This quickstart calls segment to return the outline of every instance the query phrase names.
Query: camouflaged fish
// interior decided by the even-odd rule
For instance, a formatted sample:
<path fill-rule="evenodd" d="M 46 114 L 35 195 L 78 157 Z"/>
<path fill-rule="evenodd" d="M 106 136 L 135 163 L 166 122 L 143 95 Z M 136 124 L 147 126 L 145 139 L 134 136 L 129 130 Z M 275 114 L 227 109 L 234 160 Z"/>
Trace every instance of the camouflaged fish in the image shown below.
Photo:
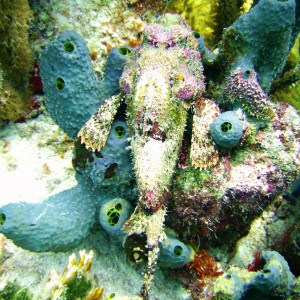
<path fill-rule="evenodd" d="M 144 279 L 144 283 L 140 293 L 142 298 L 149 299 L 150 295 L 150 288 L 153 278 L 159 250 L 159 242 L 165 238 L 163 226 L 167 207 L 166 203 L 173 174 L 175 170 L 186 125 L 188 113 L 190 109 L 194 110 L 191 151 L 190 156 L 192 164 L 196 167 L 202 169 L 215 165 L 218 161 L 218 153 L 214 144 L 209 135 L 209 124 L 219 115 L 219 108 L 211 101 L 200 97 L 205 88 L 202 63 L 198 48 L 198 43 L 190 27 L 184 19 L 177 15 L 167 14 L 158 19 L 156 23 L 149 24 L 145 28 L 141 45 L 137 47 L 131 58 L 130 62 L 126 65 L 120 80 L 121 93 L 106 100 L 95 115 L 84 125 L 78 134 L 85 146 L 95 151 L 100 149 L 104 146 L 118 108 L 123 100 L 127 107 L 126 115 L 133 156 L 135 173 L 139 191 L 139 200 L 134 212 L 123 228 L 129 235 L 138 234 L 146 234 L 148 253 L 148 267 Z"/>

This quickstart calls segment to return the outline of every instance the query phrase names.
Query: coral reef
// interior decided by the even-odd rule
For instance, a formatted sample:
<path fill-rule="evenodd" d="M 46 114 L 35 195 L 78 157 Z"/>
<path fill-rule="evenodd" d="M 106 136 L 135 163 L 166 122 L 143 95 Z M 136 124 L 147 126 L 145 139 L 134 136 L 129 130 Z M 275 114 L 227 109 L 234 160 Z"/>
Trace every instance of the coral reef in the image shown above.
<path fill-rule="evenodd" d="M 175 170 L 170 161 L 175 162 L 178 157 L 186 118 L 185 107 L 177 106 L 177 113 L 171 105 L 169 95 L 184 99 L 195 99 L 193 125 L 193 134 L 190 150 L 190 163 L 200 169 L 194 171 L 201 180 L 197 181 L 192 175 L 189 182 L 179 170 L 168 203 L 170 208 L 167 217 L 168 224 L 183 236 L 192 242 L 200 236 L 208 236 L 209 243 L 220 242 L 231 237 L 227 243 L 232 245 L 241 234 L 245 234 L 250 223 L 280 192 L 289 181 L 282 182 L 282 178 L 287 175 L 287 170 L 280 170 L 280 163 L 269 152 L 267 144 L 262 156 L 262 145 L 264 137 L 256 136 L 251 144 L 260 144 L 258 152 L 255 148 L 240 150 L 230 160 L 226 154 L 222 154 L 222 159 L 218 164 L 218 153 L 208 133 L 209 126 L 219 113 L 218 108 L 213 102 L 197 97 L 201 91 L 195 89 L 197 80 L 201 87 L 201 78 L 194 78 L 194 68 L 201 69 L 201 65 L 196 66 L 197 59 L 194 55 L 195 40 L 187 38 L 184 42 L 180 40 L 188 34 L 186 30 L 175 27 L 167 15 L 157 23 L 146 26 L 141 46 L 136 50 L 131 60 L 126 66 L 120 80 L 122 91 L 126 94 L 125 99 L 127 106 L 127 120 L 131 142 L 140 200 L 132 216 L 125 224 L 125 231 L 130 235 L 146 234 L 148 249 L 148 268 L 141 293 L 145 298 L 149 298 L 149 290 L 155 268 L 159 241 L 165 237 L 161 228 L 164 219 L 166 200 L 169 196 L 170 176 Z M 284 128 L 276 126 L 281 116 L 281 107 L 273 107 L 257 81 L 255 71 L 247 69 L 244 74 L 238 68 L 232 76 L 239 76 L 240 83 L 237 87 L 230 78 L 225 85 L 223 94 L 226 102 L 242 100 L 245 104 L 240 107 L 246 111 L 238 111 L 240 128 L 236 143 L 240 142 L 243 147 L 255 136 L 255 130 L 251 129 L 252 115 L 257 119 L 271 119 L 275 126 L 264 130 L 262 134 L 278 138 L 276 131 Z M 113 108 L 105 109 L 106 102 L 80 131 L 79 136 L 89 149 L 100 149 L 106 139 L 106 133 L 101 128 L 107 121 L 101 121 L 108 117 L 108 123 L 112 118 Z M 255 183 L 242 182 L 240 154 L 243 158 L 243 163 L 248 166 L 245 178 L 257 178 Z M 107 101 L 109 106 L 114 105 L 116 110 L 122 101 L 116 97 Z M 190 56 L 195 59 L 191 64 L 181 52 L 181 47 L 185 47 Z M 289 126 L 284 129 L 293 135 L 295 123 L 288 121 Z M 291 179 L 297 172 L 295 166 L 289 165 Z M 179 42 L 178 47 L 172 35 L 174 28 Z M 182 171 L 190 175 L 194 166 Z M 298 164 L 290 152 L 289 161 Z M 264 157 L 261 163 L 261 168 L 256 167 L 260 157 Z M 213 232 L 218 239 L 212 239 L 208 232 Z M 173 78 L 173 85 L 169 87 L 168 78 Z M 178 58 L 183 59 L 178 61 L 179 71 L 174 63 Z M 258 125 L 254 122 L 258 129 L 263 127 L 267 124 Z M 242 231 L 231 232 L 239 226 Z M 222 231 L 221 239 L 215 234 Z M 211 166 L 211 171 L 201 170 Z M 266 114 L 269 105 L 271 113 Z M 165 144 L 169 149 L 165 151 Z M 287 151 L 284 147 L 280 151 Z M 244 216 L 243 211 L 248 211 Z M 186 101 L 185 106 L 189 107 Z M 245 112 L 250 116 L 246 117 Z M 221 176 L 226 173 L 226 177 Z"/>
<path fill-rule="evenodd" d="M 137 48 L 122 47 L 112 51 L 109 57 L 104 78 L 99 80 L 90 60 L 97 61 L 97 51 L 92 50 L 90 54 L 82 38 L 76 33 L 67 31 L 48 44 L 42 58 L 42 77 L 45 82 L 46 102 L 52 117 L 72 138 L 76 137 L 73 162 L 78 186 L 52 196 L 40 204 L 11 203 L 0 208 L 1 223 L 0 230 L 20 246 L 35 251 L 67 251 L 98 232 L 105 236 L 105 231 L 124 237 L 124 248 L 130 260 L 137 263 L 147 260 L 140 297 L 148 300 L 158 261 L 170 268 L 184 266 L 190 255 L 188 244 L 204 248 L 223 245 L 230 252 L 238 239 L 247 234 L 252 221 L 300 175 L 299 116 L 289 104 L 273 104 L 268 95 L 272 82 L 281 72 L 299 30 L 294 1 L 261 0 L 249 12 L 242 15 L 224 31 L 217 51 L 211 54 L 204 44 L 199 47 L 200 36 L 194 34 L 187 22 L 178 15 L 165 14 L 146 25 Z M 229 270 L 233 288 L 229 291 L 223 288 L 224 275 L 213 285 L 214 279 L 222 273 L 211 256 L 202 254 L 208 267 L 203 272 L 199 265 L 199 254 L 184 269 L 193 268 L 195 277 L 209 277 L 189 287 L 208 299 L 214 289 L 216 300 L 220 294 L 239 299 L 252 287 L 261 294 L 262 285 L 270 286 L 267 292 L 270 296 L 291 295 L 295 281 L 282 257 L 273 252 L 264 251 L 262 257 L 266 262 L 261 270 L 254 268 L 251 272 L 238 269 Z M 252 1 L 241 2 L 238 6 L 234 0 L 230 4 L 239 9 L 232 11 L 233 18 L 249 9 Z M 297 245 L 297 224 L 290 231 L 282 233 L 282 241 L 287 235 L 291 244 Z M 78 274 L 78 264 L 70 260 L 70 274 Z M 176 232 L 176 239 L 167 235 L 164 223 Z M 228 142 L 221 141 L 225 134 L 233 133 Z M 129 201 L 135 208 L 133 214 L 125 221 L 130 214 Z M 215 125 L 219 120 L 219 136 L 215 136 Z M 235 119 L 222 120 L 228 114 L 234 114 Z M 205 91 L 204 73 L 207 77 L 208 87 Z M 69 289 L 63 285 L 57 289 L 63 295 L 62 289 Z M 297 255 L 295 245 L 292 257 Z M 293 193 L 286 198 L 294 199 Z M 54 239 L 58 231 L 60 236 Z M 281 46 L 274 50 L 276 44 Z"/>
<path fill-rule="evenodd" d="M 296 111 L 290 106 L 283 104 L 275 108 L 276 116 L 270 126 L 258 131 L 250 145 L 241 140 L 234 150 L 229 154 L 225 151 L 221 156 L 219 163 L 210 170 L 197 170 L 192 167 L 188 158 L 185 169 L 179 168 L 174 181 L 168 206 L 167 225 L 175 230 L 185 240 L 196 243 L 200 239 L 202 247 L 225 243 L 232 246 L 239 238 L 247 233 L 251 221 L 256 217 L 299 175 L 299 147 L 298 143 L 300 123 Z"/>

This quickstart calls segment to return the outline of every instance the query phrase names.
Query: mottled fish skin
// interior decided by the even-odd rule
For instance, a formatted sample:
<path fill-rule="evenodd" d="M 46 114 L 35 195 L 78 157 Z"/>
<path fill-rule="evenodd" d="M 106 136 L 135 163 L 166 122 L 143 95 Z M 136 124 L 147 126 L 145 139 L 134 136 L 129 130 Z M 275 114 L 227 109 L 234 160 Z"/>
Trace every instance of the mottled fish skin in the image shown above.
<path fill-rule="evenodd" d="M 143 34 L 143 41 L 137 50 L 131 62 L 126 66 L 120 81 L 121 88 L 125 94 L 125 99 L 127 106 L 127 122 L 131 139 L 131 144 L 137 181 L 139 189 L 139 202 L 131 218 L 125 223 L 124 229 L 129 235 L 136 234 L 146 234 L 147 238 L 148 258 L 148 265 L 140 295 L 145 299 L 150 299 L 150 289 L 156 266 L 159 249 L 158 244 L 165 236 L 163 226 L 166 209 L 166 201 L 169 194 L 169 189 L 179 154 L 187 119 L 188 110 L 201 95 L 204 90 L 204 82 L 203 69 L 197 42 L 190 27 L 180 16 L 168 14 L 159 19 L 156 23 L 147 25 Z M 204 168 L 215 164 L 218 160 L 216 152 L 211 163 L 197 163 L 197 158 L 193 159 L 197 168 L 199 164 Z M 210 139 L 206 139 L 208 145 Z M 206 120 L 204 115 L 202 120 Z"/>

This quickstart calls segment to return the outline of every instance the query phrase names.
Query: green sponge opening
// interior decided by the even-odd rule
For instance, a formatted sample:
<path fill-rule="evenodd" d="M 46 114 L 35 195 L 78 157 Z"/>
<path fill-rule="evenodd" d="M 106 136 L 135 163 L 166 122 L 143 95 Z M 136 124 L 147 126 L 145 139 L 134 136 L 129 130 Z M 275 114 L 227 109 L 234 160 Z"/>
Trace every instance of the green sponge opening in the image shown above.
<path fill-rule="evenodd" d="M 1 226 L 5 223 L 6 219 L 6 215 L 4 213 L 0 213 L 0 226 Z"/>
<path fill-rule="evenodd" d="M 201 37 L 200 33 L 199 33 L 195 31 L 194 30 L 193 34 L 196 39 L 199 39 Z"/>
<path fill-rule="evenodd" d="M 122 126 L 116 126 L 114 130 L 114 133 L 117 138 L 122 138 L 124 137 L 126 132 L 124 127 Z"/>
<path fill-rule="evenodd" d="M 100 206 L 99 217 L 99 221 L 104 230 L 113 235 L 118 236 L 123 236 L 124 234 L 122 227 L 127 219 L 128 219 L 132 211 L 132 207 L 130 203 L 124 199 L 120 198 L 116 198 L 112 199 L 108 199 Z"/>
<path fill-rule="evenodd" d="M 248 69 L 246 70 L 242 73 L 242 77 L 245 79 L 249 78 L 251 75 L 251 70 Z"/>
<path fill-rule="evenodd" d="M 72 53 L 75 49 L 75 45 L 73 43 L 69 42 L 68 42 L 64 44 L 64 50 L 68 53 Z"/>
<path fill-rule="evenodd" d="M 225 122 L 221 124 L 221 128 L 222 132 L 227 133 L 225 132 L 229 132 L 232 128 L 233 127 L 231 123 L 229 122 Z"/>
<path fill-rule="evenodd" d="M 57 90 L 61 91 L 64 90 L 65 86 L 65 80 L 64 82 L 63 78 L 59 77 L 56 79 L 56 86 Z"/>
<path fill-rule="evenodd" d="M 175 245 L 174 252 L 174 253 L 177 257 L 182 255 L 183 251 L 183 248 L 182 247 L 177 245 L 176 247 Z"/>
<path fill-rule="evenodd" d="M 129 56 L 133 53 L 132 52 L 129 48 L 125 47 L 120 47 L 119 46 L 118 51 L 121 55 L 128 56 Z"/>
<path fill-rule="evenodd" d="M 122 205 L 121 203 L 117 203 L 116 205 L 107 212 L 107 218 L 109 225 L 114 226 L 116 226 L 118 223 L 120 218 L 120 214 L 122 210 Z"/>

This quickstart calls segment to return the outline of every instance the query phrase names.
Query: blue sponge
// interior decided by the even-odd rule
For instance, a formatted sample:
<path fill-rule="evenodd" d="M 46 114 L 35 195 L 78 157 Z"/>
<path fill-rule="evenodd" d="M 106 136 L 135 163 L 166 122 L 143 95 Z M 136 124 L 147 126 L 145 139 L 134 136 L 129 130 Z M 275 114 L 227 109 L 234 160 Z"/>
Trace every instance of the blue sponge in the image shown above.
<path fill-rule="evenodd" d="M 89 153 L 89 157 L 85 163 L 85 167 L 76 166 L 78 186 L 62 192 L 50 197 L 41 203 L 13 203 L 0 207 L 0 233 L 13 240 L 15 244 L 29 250 L 38 252 L 43 251 L 65 251 L 73 248 L 86 239 L 90 232 L 90 228 L 95 224 L 96 218 L 96 214 L 100 202 L 103 202 L 105 198 L 118 195 L 119 196 L 129 195 L 128 198 L 135 198 L 135 192 L 130 188 L 133 180 L 132 176 L 133 172 L 130 154 L 127 148 L 128 144 L 128 136 L 126 122 L 117 120 L 113 124 L 107 142 L 100 153 Z M 111 232 L 120 232 L 121 223 L 129 216 L 131 206 L 126 201 L 122 199 L 122 211 L 120 211 L 120 219 L 118 225 L 109 227 Z M 83 154 L 80 159 L 85 159 Z"/>
<path fill-rule="evenodd" d="M 101 103 L 97 80 L 93 70 L 89 55 L 89 51 L 84 41 L 80 35 L 73 31 L 66 31 L 56 39 L 48 43 L 42 55 L 40 64 L 41 68 L 41 75 L 46 96 L 46 105 L 51 116 L 62 129 L 71 137 L 75 137 L 82 126 L 97 110 Z"/>
<path fill-rule="evenodd" d="M 281 73 L 285 65 L 286 60 L 292 46 L 294 45 L 295 39 L 299 32 L 299 28 L 295 28 L 295 11 L 300 9 L 296 5 L 294 0 L 261 0 L 247 13 L 242 15 L 229 27 L 224 32 L 220 53 L 224 54 L 227 58 L 222 58 L 228 67 L 238 63 L 246 58 L 252 63 L 258 75 L 258 80 L 265 93 L 269 91 L 273 80 Z"/>
<path fill-rule="evenodd" d="M 0 208 L 0 214 L 3 220 L 0 224 L 0 232 L 4 234 L 7 238 L 12 239 L 15 244 L 25 249 L 37 252 L 48 251 L 65 251 L 73 248 L 83 241 L 89 234 L 90 229 L 95 222 L 96 204 L 93 202 L 88 193 L 79 186 L 73 188 L 62 192 L 50 197 L 42 203 L 28 203 L 22 202 L 9 204 Z"/>
<path fill-rule="evenodd" d="M 284 258 L 278 252 L 274 251 L 265 251 L 261 253 L 261 258 L 266 262 L 262 270 L 257 272 L 257 274 L 250 282 L 250 286 L 253 287 L 259 291 L 264 294 L 278 296 L 278 294 L 284 295 L 288 294 L 293 284 L 294 279 L 294 275 L 290 271 L 288 264 Z"/>
<path fill-rule="evenodd" d="M 160 250 L 158 260 L 162 266 L 173 269 L 182 267 L 189 261 L 191 254 L 191 252 L 189 248 L 183 243 L 177 239 L 170 235 L 160 244 Z"/>
<path fill-rule="evenodd" d="M 120 86 L 119 81 L 123 71 L 124 66 L 129 60 L 133 52 L 132 48 L 128 46 L 121 46 L 113 49 L 110 53 L 108 57 L 105 73 L 105 78 L 99 83 L 99 87 L 101 94 L 101 99 L 105 100 L 113 95 L 120 93 Z"/>
<path fill-rule="evenodd" d="M 243 132 L 243 125 L 238 117 L 234 111 L 228 111 L 221 114 L 211 123 L 210 128 L 210 133 L 212 138 L 219 147 L 226 148 L 230 148 L 234 146 L 238 143 L 242 136 Z"/>
<path fill-rule="evenodd" d="M 85 186 L 90 189 L 96 189 L 99 191 L 112 195 L 112 191 L 117 191 L 114 196 L 129 198 L 133 198 L 137 195 L 132 190 L 132 185 L 134 181 L 134 175 L 132 160 L 130 154 L 128 136 L 128 127 L 125 121 L 117 120 L 113 122 L 113 123 L 105 145 L 99 152 L 93 152 L 85 149 L 85 146 L 81 144 L 78 145 L 79 149 L 75 149 L 75 156 L 73 160 L 73 163 L 77 172 L 76 178 L 80 184 Z M 83 155 L 82 150 L 89 154 L 83 163 L 81 163 Z"/>
<path fill-rule="evenodd" d="M 213 299 L 230 299 L 234 300 L 247 299 L 255 299 L 259 300 L 268 299 L 292 299 L 297 293 L 293 294 L 292 288 L 296 286 L 295 278 L 293 274 L 291 273 L 288 265 L 284 258 L 278 252 L 272 251 L 263 251 L 261 254 L 261 258 L 265 263 L 261 271 L 249 271 L 246 269 L 240 269 L 234 266 L 230 267 L 226 272 L 215 281 L 214 286 Z"/>

